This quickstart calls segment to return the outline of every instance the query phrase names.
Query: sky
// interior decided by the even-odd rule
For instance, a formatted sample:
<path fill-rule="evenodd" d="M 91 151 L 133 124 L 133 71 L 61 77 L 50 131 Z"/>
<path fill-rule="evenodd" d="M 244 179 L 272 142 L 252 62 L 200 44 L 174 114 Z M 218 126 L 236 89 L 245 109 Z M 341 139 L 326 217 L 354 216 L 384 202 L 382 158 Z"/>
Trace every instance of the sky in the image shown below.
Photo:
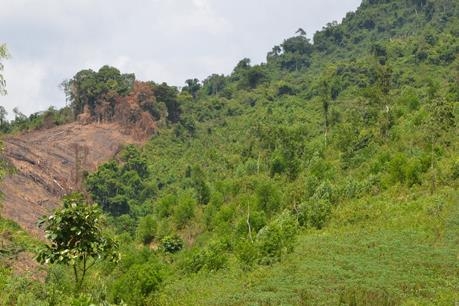
<path fill-rule="evenodd" d="M 229 75 L 240 59 L 249 58 L 255 64 L 265 61 L 267 52 L 287 38 L 293 36 L 298 28 L 303 28 L 310 38 L 327 23 L 335 20 L 340 22 L 347 12 L 356 10 L 362 0 L 135 0 L 2 0 L 0 7 L 0 43 L 6 43 L 11 57 L 5 61 L 3 74 L 6 80 L 8 94 L 0 97 L 0 105 L 5 106 L 12 120 L 12 110 L 15 106 L 26 115 L 46 109 L 50 106 L 61 107 L 66 103 L 64 94 L 58 85 L 63 81 L 70 78 L 83 68 L 97 70 L 104 65 L 115 66 L 124 73 L 135 73 L 137 80 L 165 82 L 171 85 L 183 86 L 186 79 L 195 78 L 202 80 L 214 73 Z"/>

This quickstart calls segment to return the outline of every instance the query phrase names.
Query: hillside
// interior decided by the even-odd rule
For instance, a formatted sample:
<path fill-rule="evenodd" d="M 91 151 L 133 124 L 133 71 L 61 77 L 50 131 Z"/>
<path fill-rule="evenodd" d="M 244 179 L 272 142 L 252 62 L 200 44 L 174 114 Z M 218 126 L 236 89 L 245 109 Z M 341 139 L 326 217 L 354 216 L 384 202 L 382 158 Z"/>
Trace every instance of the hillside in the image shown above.
<path fill-rule="evenodd" d="M 83 173 L 96 170 L 97 166 L 110 159 L 119 151 L 122 146 L 131 143 L 140 143 L 131 135 L 120 133 L 121 128 L 118 123 L 82 125 L 78 123 L 73 123 L 58 127 L 10 136 L 4 138 L 3 156 L 12 170 L 12 174 L 7 176 L 0 185 L 3 195 L 1 215 L 16 222 L 22 227 L 28 231 L 35 234 L 39 233 L 36 223 L 41 216 L 46 215 L 59 206 L 60 199 L 64 194 L 81 189 Z"/>
<path fill-rule="evenodd" d="M 98 71 L 82 70 L 66 83 L 71 111 L 75 117 L 93 122 L 117 120 L 140 132 L 151 126 L 156 135 L 140 146 L 126 146 L 108 163 L 91 165 L 80 182 L 87 200 L 104 211 L 104 233 L 118 242 L 121 259 L 116 265 L 106 260 L 97 261 L 82 286 L 73 283 L 72 258 L 65 264 L 45 264 L 48 276 L 44 284 L 24 280 L 29 294 L 14 293 L 18 286 L 13 271 L 4 268 L 5 304 L 30 303 L 43 299 L 45 304 L 223 305 L 452 305 L 459 300 L 459 197 L 459 128 L 457 120 L 459 113 L 459 2 L 451 0 L 364 0 L 357 11 L 347 14 L 341 23 L 332 22 L 314 35 L 313 42 L 301 31 L 268 51 L 266 64 L 252 65 L 249 59 L 241 59 L 230 75 L 211 75 L 206 80 L 189 79 L 181 90 L 163 83 L 133 81 L 132 75 L 120 73 L 116 68 L 105 66 Z M 21 168 L 37 157 L 13 146 L 19 142 L 6 136 L 6 151 Z M 33 126 L 42 116 L 11 124 L 10 130 Z M 76 167 L 74 163 L 64 170 L 68 181 Z M 89 154 L 98 150 L 96 141 L 89 144 Z M 154 124 L 137 124 L 141 118 L 152 119 Z M 66 148 L 67 159 L 71 161 L 72 151 Z M 39 139 L 43 130 L 30 134 Z M 66 258 L 67 249 L 56 257 Z M 91 207 L 78 202 L 74 207 Z M 13 234 L 19 231 L 5 224 Z M 42 171 L 35 165 L 37 178 Z M 69 229 L 78 233 L 78 225 Z M 55 172 L 49 172 L 48 183 Z M 60 141 L 72 142 L 63 136 Z M 84 199 L 77 194 L 72 199 Z"/>

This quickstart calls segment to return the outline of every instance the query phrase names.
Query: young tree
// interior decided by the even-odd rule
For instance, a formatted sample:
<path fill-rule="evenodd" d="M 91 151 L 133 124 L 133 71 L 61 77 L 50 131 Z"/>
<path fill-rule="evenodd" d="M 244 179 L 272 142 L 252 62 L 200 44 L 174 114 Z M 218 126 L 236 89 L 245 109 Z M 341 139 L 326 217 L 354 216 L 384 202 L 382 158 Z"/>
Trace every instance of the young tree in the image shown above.
<path fill-rule="evenodd" d="M 324 133 L 325 145 L 327 145 L 327 140 L 329 125 L 329 119 L 330 97 L 330 85 L 329 80 L 325 79 L 322 79 L 320 85 L 320 97 L 321 99 L 324 118 Z"/>
<path fill-rule="evenodd" d="M 432 92 L 431 100 L 427 107 L 429 113 L 429 117 L 426 123 L 428 127 L 430 139 L 431 163 L 430 167 L 431 169 L 431 193 L 435 192 L 437 181 L 437 169 L 435 152 L 442 143 L 444 144 L 444 135 L 451 131 L 456 125 L 456 120 L 452 103 L 450 103 L 443 97 L 437 96 Z"/>
<path fill-rule="evenodd" d="M 44 218 L 39 222 L 40 226 L 44 226 L 47 239 L 52 243 L 38 253 L 37 260 L 41 263 L 55 263 L 68 265 L 73 268 L 76 292 L 80 290 L 87 272 L 92 267 L 100 260 L 105 259 L 116 263 L 119 259 L 118 247 L 117 243 L 103 233 L 102 224 L 102 214 L 98 206 L 85 204 L 82 194 L 75 193 L 64 198 L 64 207 L 55 211 L 53 215 Z"/>
<path fill-rule="evenodd" d="M 376 75 L 377 79 L 376 88 L 376 92 L 379 96 L 381 102 L 384 104 L 382 110 L 380 120 L 380 130 L 381 134 L 384 138 L 388 137 L 390 129 L 394 123 L 392 113 L 392 103 L 390 94 L 393 71 L 391 67 L 385 63 L 378 62 L 376 65 Z"/>
<path fill-rule="evenodd" d="M 318 90 L 321 103 L 322 103 L 322 108 L 324 119 L 324 133 L 325 145 L 327 145 L 329 127 L 330 125 L 330 113 L 331 101 L 336 100 L 339 94 L 339 83 L 336 79 L 336 66 L 328 66 L 323 73 L 319 80 Z"/>

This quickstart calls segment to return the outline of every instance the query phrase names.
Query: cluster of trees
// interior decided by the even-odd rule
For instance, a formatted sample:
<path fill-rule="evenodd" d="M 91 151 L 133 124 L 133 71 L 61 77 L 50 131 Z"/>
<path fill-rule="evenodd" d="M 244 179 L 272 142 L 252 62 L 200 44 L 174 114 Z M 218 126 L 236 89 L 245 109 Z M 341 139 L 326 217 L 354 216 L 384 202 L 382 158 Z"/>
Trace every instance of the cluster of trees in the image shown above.
<path fill-rule="evenodd" d="M 249 59 L 242 59 L 228 76 L 213 74 L 203 81 L 190 78 L 180 92 L 169 85 L 135 81 L 132 75 L 123 75 L 114 68 L 104 67 L 99 72 L 82 71 L 66 84 L 72 109 L 77 115 L 87 114 L 91 120 L 115 120 L 132 125 L 142 122 L 142 113 L 152 120 L 136 127 L 142 129 L 161 125 L 161 133 L 142 148 L 127 146 L 112 160 L 84 179 L 89 202 L 94 202 L 107 216 L 107 227 L 120 242 L 118 251 L 123 255 L 117 265 L 103 261 L 87 272 L 87 286 L 80 286 L 80 295 L 68 299 L 73 301 L 86 298 L 87 303 L 157 304 L 166 283 L 169 290 L 184 291 L 179 279 L 194 282 L 202 275 L 224 269 L 235 279 L 258 266 L 271 266 L 283 261 L 297 246 L 297 235 L 315 235 L 319 241 L 324 233 L 339 232 L 356 224 L 355 230 L 369 218 L 386 218 L 379 208 L 373 210 L 375 198 L 403 204 L 406 198 L 425 198 L 428 193 L 446 195 L 444 190 L 453 190 L 459 178 L 457 152 L 457 104 L 459 99 L 457 81 L 457 16 L 451 15 L 459 6 L 451 1 L 365 1 L 357 13 L 348 13 L 342 24 L 333 22 L 314 35 L 314 44 L 300 30 L 269 53 L 267 64 L 251 65 Z M 40 258 L 84 268 L 84 261 L 70 261 L 52 244 Z M 64 220 L 61 212 L 56 213 L 48 222 L 51 233 L 58 231 L 54 220 Z M 64 207 L 66 213 L 72 207 L 79 211 L 96 210 L 95 206 L 73 205 Z M 48 284 L 60 292 L 70 292 L 49 279 Z M 57 275 L 72 275 L 72 271 L 50 268 Z M 434 215 L 443 209 L 442 203 L 432 209 Z M 405 215 L 409 205 L 396 205 Z M 427 23 L 442 25 L 436 32 Z M 81 229 L 72 227 L 67 232 L 73 235 Z M 81 273 L 75 278 L 81 284 Z"/>
<path fill-rule="evenodd" d="M 152 82 L 144 82 L 136 81 L 134 74 L 122 74 L 118 69 L 108 66 L 103 66 L 96 72 L 90 69 L 80 71 L 71 79 L 62 83 L 62 87 L 65 92 L 76 119 L 83 123 L 96 122 L 107 122 L 116 121 L 125 126 L 129 130 L 141 136 L 150 135 L 157 129 L 157 124 L 164 124 L 168 121 L 177 122 L 180 117 L 180 108 L 177 100 L 178 90 L 174 87 L 169 86 L 165 83 L 159 84 Z"/>
<path fill-rule="evenodd" d="M 285 40 L 280 46 L 274 46 L 271 52 L 269 52 L 267 56 L 267 60 L 268 64 L 272 63 L 281 67 L 279 68 L 291 71 L 299 71 L 308 68 L 311 64 L 311 56 L 314 48 L 311 42 L 306 36 L 306 32 L 301 28 L 297 31 L 298 35 Z"/>
<path fill-rule="evenodd" d="M 124 214 L 132 214 L 134 217 L 142 213 L 135 210 L 142 210 L 141 204 L 155 195 L 157 186 L 145 180 L 149 175 L 149 173 L 146 160 L 134 146 L 130 145 L 123 150 L 120 157 L 120 165 L 114 160 L 101 166 L 97 171 L 89 175 L 86 179 L 86 188 L 91 194 L 95 202 L 99 204 L 103 210 L 113 216 L 120 216 Z"/>
<path fill-rule="evenodd" d="M 86 108 L 90 116 L 95 116 L 108 117 L 113 116 L 115 104 L 115 99 L 119 97 L 128 95 L 132 88 L 135 80 L 135 74 L 121 74 L 119 70 L 113 67 L 107 66 L 103 66 L 96 72 L 90 69 L 82 70 L 77 73 L 72 79 L 63 82 L 62 86 L 67 96 L 76 115 L 83 113 Z"/>
<path fill-rule="evenodd" d="M 34 113 L 27 117 L 27 116 L 20 111 L 17 107 L 13 109 L 14 119 L 10 121 L 7 119 L 8 113 L 4 107 L 0 105 L 0 133 L 12 133 L 18 131 L 27 131 L 41 129 L 47 129 L 56 126 L 72 122 L 74 117 L 72 111 L 68 106 L 60 109 L 56 109 L 53 107 L 48 108 L 47 110 Z"/>

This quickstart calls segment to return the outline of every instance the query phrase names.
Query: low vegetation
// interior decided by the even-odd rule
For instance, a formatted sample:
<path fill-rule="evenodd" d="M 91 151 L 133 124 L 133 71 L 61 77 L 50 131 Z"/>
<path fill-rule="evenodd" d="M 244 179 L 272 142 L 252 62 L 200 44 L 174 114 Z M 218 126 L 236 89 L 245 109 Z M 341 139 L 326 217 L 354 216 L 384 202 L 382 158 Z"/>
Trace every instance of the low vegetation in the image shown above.
<path fill-rule="evenodd" d="M 64 265 L 48 265 L 47 277 L 41 282 L 26 281 L 27 293 L 14 291 L 19 285 L 5 264 L 3 269 L 8 276 L 3 295 L 6 304 L 24 304 L 40 301 L 45 305 L 58 304 L 201 305 L 290 305 L 452 305 L 459 300 L 459 226 L 458 185 L 459 171 L 457 127 L 459 93 L 458 30 L 459 5 L 454 1 L 365 1 L 355 13 L 348 13 L 342 23 L 332 22 L 315 34 L 312 43 L 301 30 L 268 53 L 266 63 L 252 66 L 249 59 L 242 59 L 228 76 L 213 74 L 203 81 L 189 79 L 181 91 L 165 84 L 139 82 L 113 68 L 103 67 L 97 72 L 82 70 L 67 83 L 71 112 L 76 117 L 86 114 L 93 120 L 124 120 L 126 124 L 137 124 L 138 116 L 131 120 L 119 109 L 132 107 L 149 116 L 156 135 L 142 147 L 127 146 L 113 159 L 85 177 L 85 196 L 105 212 L 107 220 L 106 232 L 119 243 L 120 260 L 117 264 L 107 261 L 97 262 L 76 291 L 72 285 L 72 271 Z M 16 119 L 6 130 L 15 130 L 19 126 Z M 109 81 L 97 79 L 104 73 L 110 73 Z"/>

